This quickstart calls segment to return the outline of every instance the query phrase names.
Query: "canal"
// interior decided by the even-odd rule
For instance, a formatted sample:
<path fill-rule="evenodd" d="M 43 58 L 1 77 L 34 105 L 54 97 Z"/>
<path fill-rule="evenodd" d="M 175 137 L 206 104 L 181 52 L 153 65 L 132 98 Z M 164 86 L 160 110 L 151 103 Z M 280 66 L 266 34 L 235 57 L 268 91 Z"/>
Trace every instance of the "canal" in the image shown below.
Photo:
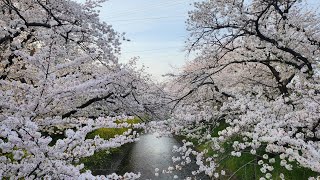
<path fill-rule="evenodd" d="M 128 172 L 141 173 L 141 179 L 184 179 L 190 177 L 193 179 L 210 179 L 203 175 L 196 177 L 192 176 L 192 171 L 197 169 L 197 164 L 188 164 L 187 167 L 183 167 L 182 170 L 173 170 L 172 173 L 163 173 L 163 169 L 167 171 L 169 167 L 175 167 L 172 160 L 172 156 L 178 156 L 180 155 L 172 152 L 173 146 L 181 146 L 180 142 L 174 138 L 170 137 L 161 137 L 159 138 L 154 135 L 150 134 L 146 134 L 141 136 L 139 141 L 132 144 L 132 146 L 123 159 L 118 169 L 118 173 L 121 174 Z"/>

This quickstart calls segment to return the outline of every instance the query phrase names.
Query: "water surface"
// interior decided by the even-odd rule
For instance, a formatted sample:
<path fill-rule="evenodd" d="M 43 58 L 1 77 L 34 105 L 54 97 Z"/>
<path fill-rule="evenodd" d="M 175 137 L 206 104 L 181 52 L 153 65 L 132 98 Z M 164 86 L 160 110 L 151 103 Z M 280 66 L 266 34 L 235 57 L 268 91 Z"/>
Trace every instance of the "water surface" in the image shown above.
<path fill-rule="evenodd" d="M 187 177 L 191 177 L 196 178 L 192 176 L 192 170 L 198 169 L 195 164 L 189 164 L 188 167 L 185 167 L 181 170 L 174 170 L 171 174 L 166 173 L 162 173 L 162 170 L 168 170 L 168 167 L 174 167 L 172 159 L 172 156 L 179 156 L 179 154 L 171 152 L 174 145 L 181 146 L 180 142 L 174 138 L 166 137 L 157 138 L 156 136 L 151 134 L 141 136 L 139 141 L 134 143 L 131 149 L 126 156 L 119 167 L 118 173 L 122 174 L 126 172 L 132 172 L 136 173 L 140 172 L 142 175 L 140 179 L 184 179 Z M 155 176 L 155 170 L 157 167 L 159 170 L 159 176 Z M 202 176 L 195 179 L 209 179 L 207 177 L 202 175 Z"/>

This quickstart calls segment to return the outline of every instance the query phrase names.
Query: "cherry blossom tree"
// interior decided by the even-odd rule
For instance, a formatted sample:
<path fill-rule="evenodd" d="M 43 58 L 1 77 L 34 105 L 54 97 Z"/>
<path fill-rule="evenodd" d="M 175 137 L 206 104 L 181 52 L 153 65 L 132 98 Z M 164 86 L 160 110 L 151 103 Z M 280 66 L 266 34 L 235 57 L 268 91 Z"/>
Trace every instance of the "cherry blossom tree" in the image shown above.
<path fill-rule="evenodd" d="M 315 11 L 304 9 L 306 1 L 288 0 L 254 0 L 250 1 L 236 0 L 211 0 L 195 3 L 195 10 L 190 12 L 188 23 L 188 28 L 190 35 L 188 47 L 190 51 L 195 51 L 198 56 L 184 67 L 181 73 L 175 76 L 169 84 L 168 89 L 173 97 L 173 117 L 161 123 L 169 126 L 170 131 L 196 141 L 198 146 L 206 147 L 204 151 L 199 153 L 191 149 L 192 143 L 186 142 L 184 147 L 176 149 L 185 155 L 196 154 L 199 171 L 194 173 L 204 172 L 209 175 L 216 178 L 226 174 L 225 170 L 221 171 L 220 165 L 226 156 L 240 157 L 244 154 L 250 154 L 256 158 L 243 164 L 239 169 L 256 162 L 258 169 L 263 175 L 255 178 L 270 179 L 276 162 L 289 171 L 300 165 L 315 172 L 320 173 L 320 164 L 319 139 L 320 125 L 319 59 L 320 41 L 319 37 L 320 27 L 319 16 Z M 214 155 L 207 157 L 203 154 L 208 150 L 212 151 Z M 285 178 L 282 173 L 279 178 Z M 235 176 L 235 172 L 228 175 Z"/>
<path fill-rule="evenodd" d="M 142 70 L 135 67 L 135 58 L 127 64 L 119 64 L 117 57 L 120 53 L 120 40 L 125 37 L 113 30 L 112 26 L 99 20 L 97 7 L 105 1 L 95 1 L 89 0 L 82 4 L 67 0 L 0 0 L 0 6 L 0 90 L 0 178 L 26 178 L 30 179 L 55 178 L 94 178 L 89 171 L 83 171 L 83 165 L 78 163 L 80 158 L 90 156 L 96 151 L 118 147 L 126 143 L 134 142 L 138 137 L 138 133 L 133 130 L 144 128 L 144 124 L 129 125 L 125 120 L 134 116 L 145 118 L 162 118 L 159 108 L 165 101 L 154 97 L 164 97 L 164 91 L 155 85 Z M 118 128 L 128 128 L 129 130 L 122 135 L 106 140 L 99 137 L 92 139 L 86 139 L 86 134 L 101 127 Z M 101 179 L 105 178 L 118 179 L 124 178 L 133 179 L 138 178 L 139 174 L 127 173 L 121 177 L 115 174 L 95 177 Z M 65 137 L 55 142 L 47 135 L 58 133 L 62 131 Z"/>

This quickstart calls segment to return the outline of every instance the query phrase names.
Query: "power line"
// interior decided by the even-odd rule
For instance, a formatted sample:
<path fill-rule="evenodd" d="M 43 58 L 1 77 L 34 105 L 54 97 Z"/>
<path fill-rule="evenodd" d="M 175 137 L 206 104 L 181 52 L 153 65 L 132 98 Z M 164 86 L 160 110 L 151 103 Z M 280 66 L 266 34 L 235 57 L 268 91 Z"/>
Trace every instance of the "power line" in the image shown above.
<path fill-rule="evenodd" d="M 167 16 L 163 17 L 159 16 L 161 17 L 156 17 L 144 18 L 128 19 L 114 20 L 111 22 L 121 22 L 134 21 L 138 21 L 153 20 L 163 19 L 178 18 L 183 18 L 181 17 L 185 18 L 185 16 Z"/>
<path fill-rule="evenodd" d="M 158 60 L 165 59 L 180 59 L 178 60 L 187 61 L 191 59 L 187 57 L 186 56 L 183 52 L 179 55 L 170 55 L 166 54 L 155 56 L 147 55 L 146 57 L 145 55 L 131 56 L 130 57 L 120 56 L 120 59 L 123 60 L 127 60 L 131 58 L 132 57 L 138 57 L 142 60 L 155 59 L 160 59 Z"/>
<path fill-rule="evenodd" d="M 183 49 L 185 47 L 179 46 L 173 46 L 169 47 L 162 48 L 150 49 L 143 50 L 133 51 L 123 51 L 122 54 L 126 53 L 130 53 L 145 52 L 152 52 L 162 50 L 171 49 L 175 48 L 179 48 Z"/>
<path fill-rule="evenodd" d="M 151 4 L 151 6 L 145 6 L 142 8 L 131 9 L 128 11 L 116 14 L 111 15 L 113 16 L 105 17 L 108 18 L 116 18 L 126 16 L 132 16 L 132 14 L 140 13 L 143 12 L 147 12 L 154 9 L 167 7 L 171 7 L 176 5 L 185 4 L 186 4 L 186 1 L 184 0 L 180 1 L 173 1 L 176 3 L 168 3 L 168 2 L 157 4 Z"/>

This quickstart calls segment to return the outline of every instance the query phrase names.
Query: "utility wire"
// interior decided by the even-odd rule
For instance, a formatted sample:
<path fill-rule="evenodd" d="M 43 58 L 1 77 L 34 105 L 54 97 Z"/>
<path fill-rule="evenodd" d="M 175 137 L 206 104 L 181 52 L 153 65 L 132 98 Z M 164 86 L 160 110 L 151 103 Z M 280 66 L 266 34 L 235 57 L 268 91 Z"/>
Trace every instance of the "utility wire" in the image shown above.
<path fill-rule="evenodd" d="M 111 16 L 105 18 L 116 18 L 126 16 L 132 16 L 134 14 L 144 12 L 149 12 L 155 9 L 160 8 L 171 7 L 177 5 L 185 4 L 188 3 L 184 0 L 182 1 L 175 1 L 175 3 L 170 3 L 166 2 L 166 3 L 155 4 L 151 4 L 151 6 L 145 6 L 142 8 L 131 9 L 125 12 L 120 13 L 116 14 L 114 14 Z"/>
<path fill-rule="evenodd" d="M 174 46 L 170 47 L 161 48 L 151 49 L 142 50 L 134 51 L 123 51 L 122 54 L 126 53 L 130 53 L 145 52 L 152 52 L 162 50 L 171 49 L 175 48 L 179 48 L 183 49 L 185 47 L 181 46 Z"/>
<path fill-rule="evenodd" d="M 130 19 L 126 19 L 114 20 L 111 22 L 123 22 L 134 21 L 138 21 L 153 20 L 163 19 L 178 18 L 186 18 L 186 16 L 167 16 L 163 17 L 159 16 L 161 17 L 156 17 L 142 18 Z"/>

